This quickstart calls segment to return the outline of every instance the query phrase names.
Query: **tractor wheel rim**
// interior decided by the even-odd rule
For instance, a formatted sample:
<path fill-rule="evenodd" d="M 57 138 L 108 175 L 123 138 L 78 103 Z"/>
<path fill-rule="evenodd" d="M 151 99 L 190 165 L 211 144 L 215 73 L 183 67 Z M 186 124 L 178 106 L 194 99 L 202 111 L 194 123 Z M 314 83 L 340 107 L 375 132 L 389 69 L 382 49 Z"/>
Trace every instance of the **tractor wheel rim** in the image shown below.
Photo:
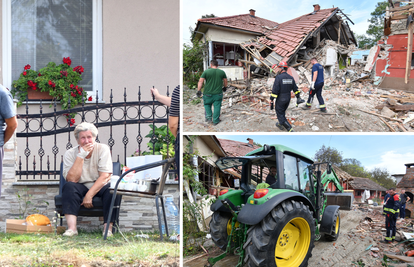
<path fill-rule="evenodd" d="M 232 218 L 230 218 L 227 223 L 227 235 L 230 235 L 231 234 L 232 224 Z M 236 228 L 238 227 L 240 223 L 237 221 L 235 224 L 235 228 Z"/>
<path fill-rule="evenodd" d="M 275 251 L 275 258 L 276 266 L 293 267 L 298 266 L 302 263 L 306 256 L 308 251 L 311 240 L 311 231 L 310 226 L 304 218 L 298 217 L 293 219 L 286 224 L 282 230 L 276 242 Z"/>

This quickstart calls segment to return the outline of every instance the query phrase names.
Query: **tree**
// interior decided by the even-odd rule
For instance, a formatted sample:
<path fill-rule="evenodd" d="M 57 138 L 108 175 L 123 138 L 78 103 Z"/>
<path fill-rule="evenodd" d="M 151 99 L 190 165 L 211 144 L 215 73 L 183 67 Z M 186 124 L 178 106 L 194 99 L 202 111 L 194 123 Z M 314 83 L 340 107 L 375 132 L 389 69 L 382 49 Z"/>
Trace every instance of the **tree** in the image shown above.
<path fill-rule="evenodd" d="M 321 148 L 316 153 L 314 157 L 314 160 L 318 162 L 328 162 L 332 164 L 341 165 L 341 164 L 343 160 L 342 156 L 342 152 L 339 152 L 336 148 L 326 147 L 323 144 Z"/>
<path fill-rule="evenodd" d="M 357 177 L 361 177 L 366 178 L 370 177 L 370 176 L 369 172 L 365 170 L 366 169 L 362 166 L 361 162 L 356 159 L 350 158 L 352 159 L 344 159 L 340 166 L 341 169 L 346 172 L 352 176 Z"/>
<path fill-rule="evenodd" d="M 377 3 L 375 10 L 371 13 L 371 18 L 367 20 L 370 23 L 368 29 L 365 33 L 369 36 L 362 35 L 357 37 L 357 38 L 359 42 L 359 47 L 363 49 L 366 44 L 369 48 L 376 44 L 376 42 L 383 36 L 384 26 L 383 28 L 386 8 L 388 5 L 388 1 L 383 1 Z"/>
<path fill-rule="evenodd" d="M 356 38 L 358 43 L 358 47 L 362 49 L 366 49 L 373 46 L 373 44 L 375 44 L 372 39 L 363 34 L 361 35 L 356 35 Z"/>
<path fill-rule="evenodd" d="M 392 179 L 390 174 L 387 169 L 383 169 L 376 167 L 378 168 L 374 168 L 370 173 L 370 179 L 380 185 L 388 189 L 396 186 L 396 183 L 394 179 Z"/>
<path fill-rule="evenodd" d="M 192 45 L 184 44 L 183 47 L 183 80 L 186 85 L 191 89 L 196 89 L 198 81 L 203 71 L 203 60 L 207 52 L 208 44 L 200 41 L 193 41 Z"/>

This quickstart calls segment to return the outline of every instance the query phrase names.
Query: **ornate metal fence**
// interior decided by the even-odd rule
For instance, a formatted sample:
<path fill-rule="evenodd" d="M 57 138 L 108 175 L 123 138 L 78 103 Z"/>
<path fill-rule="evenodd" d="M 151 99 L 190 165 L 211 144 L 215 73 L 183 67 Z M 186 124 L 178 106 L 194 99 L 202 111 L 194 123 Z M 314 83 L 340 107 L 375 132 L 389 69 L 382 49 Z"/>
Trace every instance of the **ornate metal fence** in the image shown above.
<path fill-rule="evenodd" d="M 82 101 L 82 106 L 58 112 L 56 100 L 52 102 L 53 112 L 43 113 L 43 105 L 41 100 L 39 106 L 29 105 L 26 100 L 26 114 L 18 114 L 19 130 L 16 135 L 18 142 L 18 168 L 16 172 L 17 180 L 21 181 L 32 180 L 50 181 L 59 180 L 60 165 L 64 152 L 78 144 L 73 136 L 73 131 L 77 123 L 86 121 L 94 124 L 98 129 L 99 133 L 96 141 L 108 144 L 114 160 L 113 150 L 124 152 L 117 155 L 116 160 L 120 162 L 120 155 L 125 166 L 126 163 L 127 152 L 136 151 L 141 155 L 144 144 L 143 130 L 147 132 L 156 125 L 166 125 L 168 130 L 169 108 L 154 99 L 147 101 L 141 101 L 141 90 L 139 86 L 137 101 L 127 101 L 126 87 L 123 93 L 124 102 L 113 103 L 113 93 L 111 88 L 110 103 L 99 103 L 97 91 L 95 103 Z M 154 147 L 160 137 L 153 132 L 148 141 Z M 167 151 L 171 143 L 168 136 L 163 140 L 167 145 Z M 29 114 L 29 106 L 36 109 L 37 114 Z M 20 131 L 21 123 L 25 127 Z M 131 139 L 131 130 L 135 135 Z M 167 86 L 167 96 L 169 96 L 169 90 Z M 24 142 L 24 149 L 20 148 Z"/>

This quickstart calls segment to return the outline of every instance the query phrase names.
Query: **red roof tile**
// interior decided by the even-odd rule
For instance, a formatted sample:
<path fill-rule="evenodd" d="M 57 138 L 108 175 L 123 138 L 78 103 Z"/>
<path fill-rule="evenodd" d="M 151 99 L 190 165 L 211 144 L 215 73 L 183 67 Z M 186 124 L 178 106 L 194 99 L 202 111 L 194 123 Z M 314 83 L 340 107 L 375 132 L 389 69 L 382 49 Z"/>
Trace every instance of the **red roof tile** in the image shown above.
<path fill-rule="evenodd" d="M 244 30 L 260 33 L 262 34 L 277 26 L 279 23 L 275 22 L 255 16 L 251 16 L 250 14 L 245 14 L 241 15 L 223 17 L 207 18 L 198 20 L 197 27 L 198 27 L 200 23 L 207 23 L 216 25 L 221 26 L 234 28 Z"/>
<path fill-rule="evenodd" d="M 229 157 L 230 156 L 244 156 L 248 153 L 258 148 L 259 148 L 259 146 L 253 145 L 253 147 L 249 147 L 247 141 L 245 143 L 237 141 L 230 140 L 224 139 L 218 139 L 223 149 Z"/>
<path fill-rule="evenodd" d="M 279 24 L 277 28 L 273 30 L 264 33 L 267 38 L 272 41 L 266 43 L 275 45 L 274 51 L 282 56 L 289 56 L 293 54 L 295 50 L 299 48 L 299 44 L 313 31 L 315 30 L 338 9 L 336 8 L 326 9 L 320 10 L 314 14 L 310 13 L 288 21 L 283 23 Z"/>

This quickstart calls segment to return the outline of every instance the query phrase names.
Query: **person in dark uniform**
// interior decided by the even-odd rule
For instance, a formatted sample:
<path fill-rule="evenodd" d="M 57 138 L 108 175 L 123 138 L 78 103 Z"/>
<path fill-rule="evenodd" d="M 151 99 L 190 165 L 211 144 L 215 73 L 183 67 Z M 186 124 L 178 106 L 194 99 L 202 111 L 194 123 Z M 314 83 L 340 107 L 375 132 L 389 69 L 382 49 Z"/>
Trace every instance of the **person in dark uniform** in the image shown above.
<path fill-rule="evenodd" d="M 390 197 L 384 207 L 384 211 L 386 215 L 386 219 L 385 223 L 386 229 L 386 236 L 384 241 L 379 241 L 382 243 L 390 243 L 394 241 L 395 240 L 396 228 L 396 223 L 399 212 L 399 209 L 401 204 L 399 195 L 395 193 L 395 188 L 390 188 L 389 191 Z"/>
<path fill-rule="evenodd" d="M 320 64 L 318 63 L 316 58 L 312 58 L 311 61 L 312 65 L 312 80 L 309 93 L 309 97 L 307 101 L 306 106 L 303 107 L 304 110 L 310 110 L 315 94 L 316 94 L 319 104 L 320 111 L 325 113 L 327 112 L 323 97 L 322 96 L 322 89 L 324 85 L 324 67 Z"/>
<path fill-rule="evenodd" d="M 281 130 L 285 129 L 289 132 L 293 132 L 292 126 L 290 125 L 285 116 L 285 113 L 290 103 L 291 97 L 291 89 L 297 98 L 297 104 L 306 102 L 300 98 L 300 93 L 293 77 L 288 74 L 287 71 L 288 67 L 286 62 L 282 61 L 277 66 L 282 69 L 280 74 L 276 76 L 273 87 L 271 97 L 270 96 L 271 104 L 271 110 L 272 108 L 272 103 L 275 103 L 275 108 L 278 121 L 275 125 Z"/>

